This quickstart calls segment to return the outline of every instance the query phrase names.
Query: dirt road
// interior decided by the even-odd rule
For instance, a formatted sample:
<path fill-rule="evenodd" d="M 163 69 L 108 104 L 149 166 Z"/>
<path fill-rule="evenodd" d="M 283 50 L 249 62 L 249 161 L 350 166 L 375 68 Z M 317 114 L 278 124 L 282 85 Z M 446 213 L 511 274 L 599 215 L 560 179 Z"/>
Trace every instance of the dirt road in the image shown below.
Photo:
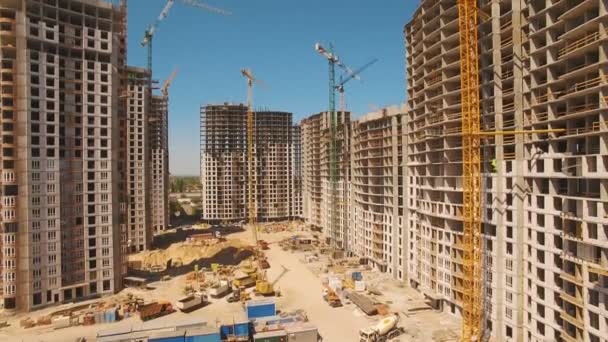
<path fill-rule="evenodd" d="M 282 270 L 281 265 L 290 270 L 278 281 L 277 286 L 284 295 L 279 302 L 285 311 L 302 309 L 306 312 L 311 323 L 317 326 L 324 342 L 355 342 L 359 340 L 358 335 L 358 330 L 371 324 L 367 318 L 356 315 L 352 306 L 336 308 L 331 307 L 322 299 L 322 287 L 320 281 L 299 259 L 301 255 L 283 251 L 277 245 L 273 245 L 266 253 L 272 266 L 268 274 L 270 281 L 274 280 Z"/>

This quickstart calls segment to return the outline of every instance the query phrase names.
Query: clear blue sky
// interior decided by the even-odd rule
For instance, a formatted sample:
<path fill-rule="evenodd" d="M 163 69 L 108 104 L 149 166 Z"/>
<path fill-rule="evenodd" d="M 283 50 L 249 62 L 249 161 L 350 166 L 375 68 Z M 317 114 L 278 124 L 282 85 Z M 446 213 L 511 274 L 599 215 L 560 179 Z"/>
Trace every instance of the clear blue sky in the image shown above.
<path fill-rule="evenodd" d="M 363 82 L 353 80 L 346 85 L 346 106 L 357 117 L 370 111 L 370 104 L 380 107 L 405 101 L 405 71 L 403 26 L 410 18 L 419 1 L 411 0 L 207 0 L 206 4 L 222 8 L 233 13 L 229 16 L 219 15 L 185 5 L 178 0 L 155 34 L 153 60 L 154 78 L 162 83 L 177 65 L 181 69 L 170 90 L 169 134 L 170 138 L 170 172 L 179 175 L 199 175 L 199 109 L 201 104 L 246 101 L 246 83 L 240 72 L 241 67 L 251 67 L 255 76 L 264 81 L 268 87 L 254 89 L 254 106 L 293 112 L 296 123 L 306 116 L 328 109 L 328 63 L 314 51 L 314 42 L 333 42 L 337 53 L 347 65 L 354 69 L 376 57 L 380 60 L 361 75 Z M 144 66 L 146 62 L 146 50 L 139 45 L 145 29 L 159 14 L 166 0 L 129 0 L 129 33 L 128 61 L 130 65 Z"/>

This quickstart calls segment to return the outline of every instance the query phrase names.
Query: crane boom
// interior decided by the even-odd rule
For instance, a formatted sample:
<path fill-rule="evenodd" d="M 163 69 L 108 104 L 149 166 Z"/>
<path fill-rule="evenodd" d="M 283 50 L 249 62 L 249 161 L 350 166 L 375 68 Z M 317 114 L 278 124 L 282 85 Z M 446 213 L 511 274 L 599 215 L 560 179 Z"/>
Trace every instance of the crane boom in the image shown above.
<path fill-rule="evenodd" d="M 336 87 L 340 95 L 340 108 L 341 112 L 345 112 L 344 89 L 344 85 L 348 82 L 354 78 L 360 80 L 358 75 L 370 66 L 379 60 L 376 57 L 369 62 L 362 66 L 358 69 L 350 73 L 347 73 L 348 76 L 340 81 Z"/>
<path fill-rule="evenodd" d="M 150 72 L 152 78 L 152 43 L 155 32 L 161 22 L 168 17 L 168 15 L 176 0 L 167 0 L 165 5 L 156 19 L 152 24 L 150 24 L 144 33 L 144 36 L 140 44 L 143 47 L 147 47 L 147 68 Z M 230 15 L 231 13 L 227 11 L 205 4 L 197 0 L 180 0 L 181 3 L 194 7 L 200 8 L 217 14 Z"/>
<path fill-rule="evenodd" d="M 176 68 L 167 79 L 164 83 L 162 89 L 161 87 L 161 92 L 164 97 L 168 97 L 168 90 L 178 72 L 179 72 L 179 68 Z"/>

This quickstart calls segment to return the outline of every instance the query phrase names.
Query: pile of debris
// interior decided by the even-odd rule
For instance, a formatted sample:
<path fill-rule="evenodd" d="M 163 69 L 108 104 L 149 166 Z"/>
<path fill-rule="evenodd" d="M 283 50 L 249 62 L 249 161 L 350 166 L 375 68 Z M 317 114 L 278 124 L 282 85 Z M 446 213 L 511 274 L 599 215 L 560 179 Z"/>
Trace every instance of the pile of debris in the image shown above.
<path fill-rule="evenodd" d="M 132 315 L 143 302 L 143 298 L 135 297 L 129 293 L 123 296 L 117 296 L 82 304 L 76 304 L 72 303 L 63 305 L 56 310 L 49 314 L 39 317 L 35 320 L 30 317 L 25 318 L 20 321 L 20 326 L 26 329 L 38 326 L 51 326 L 56 329 L 66 328 L 72 326 L 85 325 L 92 325 L 98 323 L 109 323 L 117 321 Z"/>
<path fill-rule="evenodd" d="M 161 271 L 165 270 L 168 266 L 177 267 L 190 264 L 201 259 L 210 259 L 224 251 L 232 248 L 236 252 L 232 255 L 223 255 L 224 258 L 238 260 L 238 253 L 252 249 L 239 240 L 221 241 L 215 238 L 208 239 L 205 234 L 199 234 L 192 237 L 190 241 L 172 244 L 171 246 L 163 250 L 146 251 L 136 254 L 129 255 L 129 266 L 134 269 L 144 270 Z M 234 261 L 228 260 L 220 260 L 219 262 L 225 264 L 234 264 Z"/>

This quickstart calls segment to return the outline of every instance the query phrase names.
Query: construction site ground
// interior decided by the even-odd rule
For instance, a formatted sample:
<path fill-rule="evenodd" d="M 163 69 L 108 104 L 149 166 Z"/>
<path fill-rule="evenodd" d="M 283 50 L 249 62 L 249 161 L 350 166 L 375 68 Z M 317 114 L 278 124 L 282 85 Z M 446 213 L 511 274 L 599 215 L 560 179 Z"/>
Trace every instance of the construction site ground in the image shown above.
<path fill-rule="evenodd" d="M 310 322 L 317 326 L 324 342 L 359 341 L 358 331 L 373 324 L 379 320 L 380 316 L 368 316 L 351 303 L 345 302 L 343 307 L 332 308 L 322 298 L 323 286 L 321 281 L 327 270 L 325 259 L 321 256 L 317 262 L 306 262 L 307 257 L 312 252 L 286 251 L 279 246 L 278 242 L 293 235 L 307 233 L 301 230 L 301 225 L 295 225 L 293 230 L 268 233 L 260 232 L 259 238 L 268 242 L 270 249 L 265 252 L 271 267 L 267 271 L 268 281 L 274 281 L 285 267 L 288 271 L 280 278 L 275 287 L 281 292 L 281 296 L 276 298 L 277 308 L 283 312 L 304 310 Z M 375 300 L 386 304 L 390 312 L 399 312 L 401 317 L 399 324 L 406 332 L 395 341 L 456 341 L 459 333 L 460 325 L 459 320 L 449 314 L 434 311 L 424 304 L 424 298 L 420 293 L 397 282 L 378 272 L 368 270 L 363 272 L 364 281 L 382 294 L 373 296 Z M 29 313 L 0 318 L 8 322 L 10 326 L 0 329 L 0 341 L 74 341 L 81 336 L 92 342 L 99 330 L 127 327 L 141 322 L 139 316 L 135 315 L 117 322 L 71 327 L 55 330 L 49 325 L 25 329 L 20 327 L 19 321 L 30 316 L 33 320 L 58 310 L 57 306 Z M 225 298 L 211 299 L 211 304 L 189 313 L 176 312 L 153 321 L 170 323 L 193 319 L 205 320 L 209 326 L 246 319 L 241 303 L 228 303 Z M 128 293 L 141 297 L 146 301 L 157 300 L 165 300 L 175 303 L 182 295 L 187 274 L 173 276 L 170 280 L 150 283 L 151 290 L 127 288 L 112 297 L 124 296 Z M 247 229 L 227 236 L 226 246 L 252 244 L 252 233 Z M 102 298 L 107 301 L 113 298 Z"/>

